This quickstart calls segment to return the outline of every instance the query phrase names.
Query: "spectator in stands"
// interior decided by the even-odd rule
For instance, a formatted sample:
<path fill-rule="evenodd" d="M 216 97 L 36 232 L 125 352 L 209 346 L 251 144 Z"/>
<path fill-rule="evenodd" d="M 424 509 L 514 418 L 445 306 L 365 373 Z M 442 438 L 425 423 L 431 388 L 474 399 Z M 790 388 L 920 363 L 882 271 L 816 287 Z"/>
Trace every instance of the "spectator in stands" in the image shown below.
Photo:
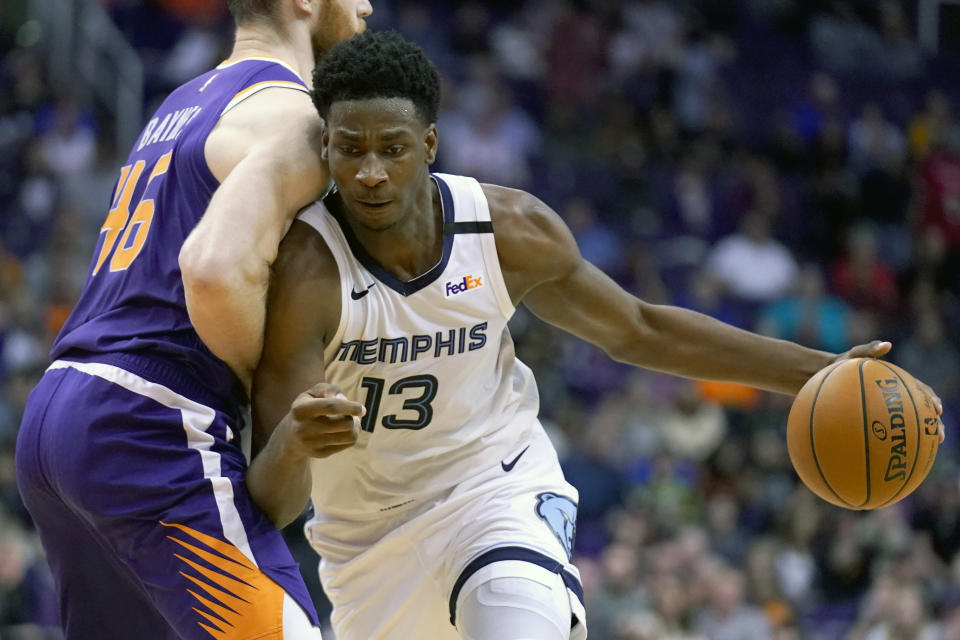
<path fill-rule="evenodd" d="M 849 348 L 849 329 L 850 309 L 845 303 L 827 293 L 821 268 L 815 263 L 807 263 L 800 270 L 793 294 L 768 304 L 761 309 L 757 330 L 762 333 L 824 350 L 841 350 Z"/>
<path fill-rule="evenodd" d="M 918 640 L 938 640 L 940 636 L 930 618 L 919 589 L 914 584 L 898 584 L 891 580 L 885 580 L 876 585 L 866 610 L 849 636 L 850 640 L 895 640 L 901 638 L 908 638 Z"/>
<path fill-rule="evenodd" d="M 907 135 L 910 156 L 918 161 L 923 161 L 931 151 L 935 148 L 946 133 L 951 129 L 953 116 L 951 103 L 949 98 L 941 89 L 931 89 L 926 94 L 922 108 L 914 115 L 909 124 Z"/>
<path fill-rule="evenodd" d="M 920 231 L 933 227 L 942 234 L 946 250 L 945 260 L 953 274 L 960 271 L 960 126 L 954 125 L 944 135 L 934 149 L 918 167 L 918 179 L 917 210 L 913 213 Z"/>
<path fill-rule="evenodd" d="M 859 117 L 851 123 L 849 131 L 849 156 L 848 160 L 853 171 L 862 176 L 872 169 L 901 165 L 906 155 L 906 143 L 905 136 L 899 128 L 887 119 L 880 105 L 875 102 L 867 102 L 863 107 Z"/>
<path fill-rule="evenodd" d="M 666 407 L 656 414 L 655 421 L 665 450 L 672 456 L 686 460 L 703 461 L 714 453 L 726 434 L 728 426 L 727 416 L 718 404 L 702 397 L 695 382 L 687 380 L 674 383 L 670 401 Z"/>
<path fill-rule="evenodd" d="M 474 176 L 482 182 L 491 182 L 519 188 L 529 188 L 532 174 L 529 158 L 538 153 L 541 133 L 529 116 L 513 101 L 508 87 L 501 83 L 491 59 L 479 56 L 473 60 L 468 81 L 457 87 L 455 101 L 440 116 L 444 130 L 444 168 L 449 172 Z"/>
<path fill-rule="evenodd" d="M 882 321 L 891 321 L 899 306 L 899 295 L 895 274 L 879 251 L 878 241 L 874 229 L 867 225 L 860 225 L 851 229 L 846 238 L 846 254 L 833 265 L 830 280 L 831 290 L 854 309 L 868 311 L 875 314 Z"/>
<path fill-rule="evenodd" d="M 602 638 L 611 637 L 619 619 L 626 614 L 637 611 L 643 601 L 643 594 L 638 588 L 637 574 L 640 569 L 637 551 L 634 547 L 621 543 L 615 543 L 606 547 L 601 555 L 600 562 L 602 573 L 602 582 L 599 590 L 590 597 L 589 604 L 593 617 L 598 623 L 591 622 L 590 633 Z"/>
<path fill-rule="evenodd" d="M 707 259 L 707 267 L 726 287 L 729 294 L 745 302 L 758 305 L 780 298 L 791 289 L 798 274 L 798 266 L 789 249 L 772 237 L 771 221 L 769 216 L 750 211 L 743 215 L 737 232 L 720 240 L 711 251 Z"/>
<path fill-rule="evenodd" d="M 698 616 L 697 628 L 708 640 L 767 640 L 771 635 L 770 627 L 762 611 L 745 602 L 745 579 L 740 571 L 731 567 L 721 566 L 713 571 L 707 580 L 710 590 L 708 606 Z"/>
<path fill-rule="evenodd" d="M 921 310 L 913 318 L 913 331 L 897 348 L 895 361 L 901 366 L 915 376 L 926 381 L 938 390 L 943 390 L 944 395 L 949 398 L 960 397 L 960 354 L 947 338 L 944 323 L 937 310 L 928 308 Z"/>
<path fill-rule="evenodd" d="M 78 98 L 69 94 L 61 97 L 53 108 L 49 128 L 42 135 L 41 147 L 44 161 L 53 173 L 64 177 L 86 172 L 94 163 L 96 148 L 96 135 L 90 114 L 85 113 Z"/>

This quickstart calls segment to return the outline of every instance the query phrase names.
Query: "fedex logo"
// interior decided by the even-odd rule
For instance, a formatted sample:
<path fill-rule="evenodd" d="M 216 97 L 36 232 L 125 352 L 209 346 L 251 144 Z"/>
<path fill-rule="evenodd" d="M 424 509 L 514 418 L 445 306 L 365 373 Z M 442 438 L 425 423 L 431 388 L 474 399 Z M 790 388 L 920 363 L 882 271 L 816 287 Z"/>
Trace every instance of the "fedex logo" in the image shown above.
<path fill-rule="evenodd" d="M 459 280 L 448 281 L 445 285 L 445 296 L 449 297 L 463 293 L 483 286 L 481 277 L 468 275 Z"/>

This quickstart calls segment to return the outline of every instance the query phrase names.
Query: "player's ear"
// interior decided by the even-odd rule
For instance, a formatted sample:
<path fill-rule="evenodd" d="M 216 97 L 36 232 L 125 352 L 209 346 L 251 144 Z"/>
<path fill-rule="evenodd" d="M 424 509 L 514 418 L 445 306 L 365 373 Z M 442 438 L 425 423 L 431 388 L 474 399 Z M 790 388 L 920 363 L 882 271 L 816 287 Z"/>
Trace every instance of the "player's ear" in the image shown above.
<path fill-rule="evenodd" d="M 426 164 L 430 165 L 434 163 L 438 147 L 438 131 L 435 124 L 430 124 L 426 131 L 424 136 L 425 152 L 425 158 Z"/>
<path fill-rule="evenodd" d="M 321 145 L 320 156 L 322 160 L 328 160 L 328 149 L 330 137 L 328 128 L 325 125 L 322 130 L 321 139 Z"/>
<path fill-rule="evenodd" d="M 323 0 L 293 0 L 292 3 L 297 13 L 303 15 L 310 15 L 317 12 L 319 10 L 319 6 Z"/>

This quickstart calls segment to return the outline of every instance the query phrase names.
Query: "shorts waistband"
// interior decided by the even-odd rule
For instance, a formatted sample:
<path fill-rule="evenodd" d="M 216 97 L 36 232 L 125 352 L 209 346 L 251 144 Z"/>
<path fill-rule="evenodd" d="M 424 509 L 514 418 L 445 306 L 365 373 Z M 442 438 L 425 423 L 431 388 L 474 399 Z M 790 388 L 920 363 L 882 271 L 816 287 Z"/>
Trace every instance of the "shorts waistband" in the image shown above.
<path fill-rule="evenodd" d="M 175 364 L 165 360 L 139 354 L 119 352 L 112 353 L 84 354 L 68 353 L 58 359 L 62 361 L 84 363 L 100 363 L 114 366 L 126 370 L 147 380 L 164 386 L 178 394 L 231 416 L 239 417 L 241 407 L 248 401 L 239 388 L 232 394 L 222 394 L 212 390 Z"/>

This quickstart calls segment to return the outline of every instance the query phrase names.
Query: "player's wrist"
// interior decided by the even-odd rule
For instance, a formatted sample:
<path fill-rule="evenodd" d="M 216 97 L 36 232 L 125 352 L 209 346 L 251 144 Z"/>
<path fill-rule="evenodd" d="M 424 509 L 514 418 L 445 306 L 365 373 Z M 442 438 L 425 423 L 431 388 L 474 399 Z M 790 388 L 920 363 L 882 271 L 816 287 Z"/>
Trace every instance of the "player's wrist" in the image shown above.
<path fill-rule="evenodd" d="M 296 431 L 295 421 L 292 418 L 291 414 L 288 414 L 279 425 L 276 433 L 279 437 L 278 448 L 279 457 L 286 462 L 304 462 L 309 457 Z"/>

